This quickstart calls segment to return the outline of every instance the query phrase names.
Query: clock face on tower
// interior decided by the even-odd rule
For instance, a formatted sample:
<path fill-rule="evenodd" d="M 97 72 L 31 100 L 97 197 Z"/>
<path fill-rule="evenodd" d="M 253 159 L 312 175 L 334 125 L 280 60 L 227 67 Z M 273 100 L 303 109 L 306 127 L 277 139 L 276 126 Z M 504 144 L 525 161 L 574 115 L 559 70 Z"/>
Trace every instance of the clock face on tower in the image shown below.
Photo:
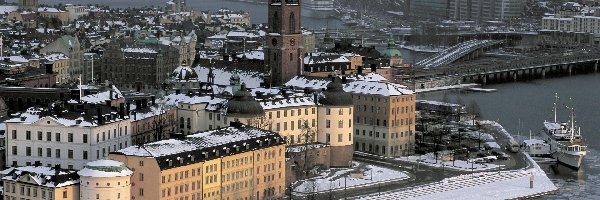
<path fill-rule="evenodd" d="M 273 38 L 272 41 L 271 40 L 273 46 L 277 46 L 278 42 L 276 38 Z"/>
<path fill-rule="evenodd" d="M 291 39 L 290 40 L 290 44 L 291 46 L 295 46 L 295 44 L 296 40 L 293 38 Z"/>

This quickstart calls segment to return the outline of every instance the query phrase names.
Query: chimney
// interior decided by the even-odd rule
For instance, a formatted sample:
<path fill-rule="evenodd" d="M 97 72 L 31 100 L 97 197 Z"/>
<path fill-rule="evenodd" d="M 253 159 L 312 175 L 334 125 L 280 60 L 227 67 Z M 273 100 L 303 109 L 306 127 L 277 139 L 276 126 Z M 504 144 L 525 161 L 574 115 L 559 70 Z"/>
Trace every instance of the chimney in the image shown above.
<path fill-rule="evenodd" d="M 240 122 L 236 121 L 231 121 L 230 124 L 231 127 L 237 127 L 238 128 L 243 126 L 244 125 Z"/>
<path fill-rule="evenodd" d="M 76 121 L 75 119 L 76 124 L 78 125 L 82 123 L 82 120 L 81 119 L 77 119 Z"/>
<path fill-rule="evenodd" d="M 126 110 L 128 114 L 131 109 L 131 103 L 129 100 L 126 105 Z"/>
<path fill-rule="evenodd" d="M 47 75 L 48 74 L 53 74 L 53 64 L 49 63 L 46 63 L 45 65 Z"/>
<path fill-rule="evenodd" d="M 106 102 L 106 106 L 111 107 L 111 102 L 113 101 L 109 100 L 104 101 Z"/>
<path fill-rule="evenodd" d="M 121 119 L 125 119 L 125 107 L 124 103 L 120 103 L 119 105 L 120 111 L 119 109 L 119 114 Z"/>
<path fill-rule="evenodd" d="M 34 164 L 34 166 L 38 167 L 41 166 L 41 162 L 39 161 L 35 161 Z"/>
<path fill-rule="evenodd" d="M 148 100 L 144 98 L 145 99 L 140 100 L 142 101 L 142 108 L 146 108 L 148 103 L 147 100 L 148 102 Z"/>
<path fill-rule="evenodd" d="M 357 74 L 363 74 L 363 66 L 358 66 L 358 69 Z"/>
<path fill-rule="evenodd" d="M 347 78 L 348 77 L 344 76 L 342 78 L 342 83 L 347 83 Z"/>
<path fill-rule="evenodd" d="M 153 94 L 153 96 L 151 96 L 151 102 L 153 106 L 156 105 L 156 98 Z"/>
<path fill-rule="evenodd" d="M 102 112 L 101 108 L 98 108 L 96 109 L 97 113 L 97 121 L 99 125 L 103 125 L 104 121 L 102 114 Z"/>
<path fill-rule="evenodd" d="M 109 94 L 109 99 L 112 100 L 113 98 L 113 94 L 112 85 L 109 90 L 110 91 Z"/>
<path fill-rule="evenodd" d="M 141 100 L 135 100 L 136 106 L 136 110 L 141 109 L 142 109 L 142 104 Z"/>
<path fill-rule="evenodd" d="M 178 95 L 179 95 L 181 91 L 178 89 L 174 91 L 176 92 L 175 93 Z"/>
<path fill-rule="evenodd" d="M 136 111 L 132 111 L 132 113 L 134 117 L 134 121 L 137 120 L 137 113 L 136 115 L 137 112 Z"/>
<path fill-rule="evenodd" d="M 371 72 L 375 73 L 376 71 L 377 73 L 377 65 L 375 64 L 371 64 Z"/>

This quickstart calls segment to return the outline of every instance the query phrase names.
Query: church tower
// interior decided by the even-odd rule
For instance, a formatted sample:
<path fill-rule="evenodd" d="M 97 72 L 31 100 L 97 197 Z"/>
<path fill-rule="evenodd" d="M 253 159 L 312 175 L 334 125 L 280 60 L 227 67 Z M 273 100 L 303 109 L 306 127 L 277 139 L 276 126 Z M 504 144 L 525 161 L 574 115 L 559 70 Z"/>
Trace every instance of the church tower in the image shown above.
<path fill-rule="evenodd" d="M 301 28 L 301 4 L 300 0 L 269 0 L 268 9 L 268 32 L 264 49 L 265 59 L 265 72 L 270 75 L 269 80 L 265 80 L 268 86 L 276 86 L 281 85 L 290 80 L 295 76 L 300 75 L 303 70 L 301 57 L 304 57 L 303 38 Z"/>

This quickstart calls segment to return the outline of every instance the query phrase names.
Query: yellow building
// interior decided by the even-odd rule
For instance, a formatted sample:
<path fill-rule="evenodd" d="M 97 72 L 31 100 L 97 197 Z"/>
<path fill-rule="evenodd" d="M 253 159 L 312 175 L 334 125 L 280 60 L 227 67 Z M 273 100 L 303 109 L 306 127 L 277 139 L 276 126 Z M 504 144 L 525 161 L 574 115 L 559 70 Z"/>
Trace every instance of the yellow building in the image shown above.
<path fill-rule="evenodd" d="M 49 167 L 35 166 L 27 166 L 25 167 L 10 168 L 3 171 L 2 170 L 4 190 L 3 195 L 5 200 L 21 200 L 25 199 L 32 200 L 46 200 L 50 199 L 57 200 L 79 200 L 79 182 L 76 171 L 72 170 L 62 170 Z"/>
<path fill-rule="evenodd" d="M 135 169 L 132 178 L 131 199 L 142 199 L 146 200 L 161 199 L 172 200 L 187 199 L 223 199 L 234 200 L 265 199 L 278 199 L 283 197 L 285 189 L 285 143 L 282 137 L 276 133 L 235 123 L 231 123 L 234 126 L 189 135 L 179 140 L 174 139 L 160 141 L 139 146 L 130 147 L 110 154 L 109 158 L 126 163 L 131 169 Z"/>
<path fill-rule="evenodd" d="M 80 176 L 80 199 L 83 200 L 99 199 L 104 200 L 117 200 L 122 199 L 126 200 L 130 199 L 130 188 L 131 184 L 130 179 L 133 172 L 125 166 L 125 164 L 121 162 L 110 160 L 98 160 L 87 163 L 84 169 L 83 169 L 76 173 Z"/>
<path fill-rule="evenodd" d="M 62 53 L 52 53 L 45 56 L 44 60 L 46 67 L 51 67 L 52 71 L 52 72 L 56 74 L 56 83 L 62 83 L 60 84 L 67 82 L 73 78 L 75 77 L 70 77 L 69 71 L 70 69 L 70 58 L 64 54 Z"/>

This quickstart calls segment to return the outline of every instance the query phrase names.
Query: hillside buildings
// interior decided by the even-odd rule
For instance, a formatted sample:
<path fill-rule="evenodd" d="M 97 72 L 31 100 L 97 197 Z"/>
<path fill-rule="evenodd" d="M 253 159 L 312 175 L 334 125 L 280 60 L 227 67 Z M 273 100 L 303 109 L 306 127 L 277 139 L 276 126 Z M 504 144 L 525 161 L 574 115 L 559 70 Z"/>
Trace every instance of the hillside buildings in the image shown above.
<path fill-rule="evenodd" d="M 518 18 L 522 16 L 525 10 L 525 2 L 521 0 L 410 0 L 408 3 L 409 7 L 409 11 L 412 16 L 443 20 L 450 19 L 468 21 L 484 22 L 487 21 L 505 21 Z"/>

